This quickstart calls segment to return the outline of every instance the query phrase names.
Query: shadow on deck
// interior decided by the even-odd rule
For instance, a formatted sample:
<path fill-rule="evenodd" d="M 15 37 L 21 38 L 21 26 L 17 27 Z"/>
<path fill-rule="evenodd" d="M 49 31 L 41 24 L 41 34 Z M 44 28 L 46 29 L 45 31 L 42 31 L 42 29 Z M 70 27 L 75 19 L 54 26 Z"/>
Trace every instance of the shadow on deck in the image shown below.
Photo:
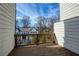
<path fill-rule="evenodd" d="M 55 44 L 49 43 L 45 43 L 47 44 L 34 45 L 27 46 L 15 48 L 9 55 L 10 56 L 78 56 L 78 55 L 62 47 Z"/>

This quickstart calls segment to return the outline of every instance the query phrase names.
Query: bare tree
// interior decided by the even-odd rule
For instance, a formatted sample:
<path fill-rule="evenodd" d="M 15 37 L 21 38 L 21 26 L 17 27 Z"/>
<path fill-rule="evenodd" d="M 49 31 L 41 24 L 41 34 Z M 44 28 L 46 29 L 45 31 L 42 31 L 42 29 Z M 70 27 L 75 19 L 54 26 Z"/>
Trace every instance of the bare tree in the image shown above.
<path fill-rule="evenodd" d="M 30 26 L 30 17 L 28 16 L 23 16 L 22 22 L 23 24 L 24 29 L 25 28 Z"/>
<path fill-rule="evenodd" d="M 48 25 L 47 23 L 49 29 L 52 31 L 53 31 L 53 22 L 54 24 L 53 20 L 55 20 L 51 17 L 49 17 L 48 19 L 47 17 L 47 21 Z"/>
<path fill-rule="evenodd" d="M 44 16 L 39 16 L 37 19 L 37 27 L 39 27 L 39 32 L 41 33 L 44 29 L 46 26 L 46 20 Z"/>

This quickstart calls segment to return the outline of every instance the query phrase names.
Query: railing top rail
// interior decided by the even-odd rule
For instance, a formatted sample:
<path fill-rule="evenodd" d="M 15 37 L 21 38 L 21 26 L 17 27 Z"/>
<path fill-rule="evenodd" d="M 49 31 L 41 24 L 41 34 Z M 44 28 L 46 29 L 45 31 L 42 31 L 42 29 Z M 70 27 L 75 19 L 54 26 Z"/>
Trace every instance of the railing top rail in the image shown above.
<path fill-rule="evenodd" d="M 20 36 L 25 35 L 51 35 L 51 33 L 40 33 L 36 34 L 15 34 L 15 36 L 22 35 Z M 53 33 L 52 32 L 52 34 L 53 34 Z"/>

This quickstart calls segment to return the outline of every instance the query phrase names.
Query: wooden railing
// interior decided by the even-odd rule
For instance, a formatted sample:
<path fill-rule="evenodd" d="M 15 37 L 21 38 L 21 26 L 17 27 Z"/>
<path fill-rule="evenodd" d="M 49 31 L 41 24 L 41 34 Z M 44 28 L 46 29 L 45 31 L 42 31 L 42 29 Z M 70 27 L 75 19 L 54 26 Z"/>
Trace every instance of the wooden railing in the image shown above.
<path fill-rule="evenodd" d="M 24 33 L 24 34 L 15 34 L 15 44 L 16 44 L 16 48 L 17 46 L 23 46 L 24 45 L 32 44 L 30 39 L 32 37 L 34 38 L 34 40 L 36 40 L 34 44 L 38 45 L 39 44 L 39 41 L 41 37 L 43 37 L 43 40 L 46 40 L 47 37 L 49 38 L 52 37 L 52 34 L 49 33 L 37 34 L 37 33 L 36 34 L 35 33 L 31 34 L 31 33 Z M 28 41 L 28 42 L 25 42 Z M 29 43 L 27 44 L 27 43 Z M 35 38 L 34 37 L 35 37 Z M 51 38 L 52 39 L 52 38 Z M 23 43 L 24 42 L 24 43 Z"/>

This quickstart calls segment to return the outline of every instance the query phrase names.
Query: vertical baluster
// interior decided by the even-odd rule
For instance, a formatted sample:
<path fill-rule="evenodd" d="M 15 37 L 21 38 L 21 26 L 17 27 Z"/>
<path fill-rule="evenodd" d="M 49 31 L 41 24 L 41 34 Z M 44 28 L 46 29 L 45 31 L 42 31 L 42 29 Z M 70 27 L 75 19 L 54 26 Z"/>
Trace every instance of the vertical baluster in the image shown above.
<path fill-rule="evenodd" d="M 29 41 L 29 31 L 28 33 L 28 43 Z"/>
<path fill-rule="evenodd" d="M 27 35 L 25 39 L 27 40 Z M 27 41 L 26 40 L 26 42 L 27 42 Z"/>
<path fill-rule="evenodd" d="M 22 44 L 22 34 L 21 37 L 20 44 Z"/>

